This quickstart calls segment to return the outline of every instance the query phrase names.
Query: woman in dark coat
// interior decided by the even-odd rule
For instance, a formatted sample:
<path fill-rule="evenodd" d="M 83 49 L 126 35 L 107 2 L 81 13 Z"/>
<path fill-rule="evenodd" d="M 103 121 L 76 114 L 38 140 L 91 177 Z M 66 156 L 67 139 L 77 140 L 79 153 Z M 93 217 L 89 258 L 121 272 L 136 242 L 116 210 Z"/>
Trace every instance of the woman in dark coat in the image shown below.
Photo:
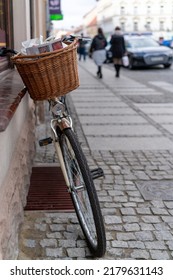
<path fill-rule="evenodd" d="M 94 61 L 98 68 L 97 75 L 100 78 L 102 78 L 102 66 L 104 62 L 106 59 L 106 52 L 105 48 L 107 44 L 107 42 L 103 32 L 102 28 L 98 28 L 98 34 L 94 37 L 92 42 L 91 45 L 90 50 L 90 54 L 92 54 L 92 57 Z"/>
<path fill-rule="evenodd" d="M 112 54 L 113 56 L 113 61 L 116 73 L 116 77 L 119 77 L 120 73 L 120 69 L 122 64 L 122 58 L 124 55 L 126 51 L 125 47 L 125 43 L 123 35 L 122 35 L 120 27 L 116 27 L 115 29 L 115 33 L 112 36 L 110 41 Z"/>

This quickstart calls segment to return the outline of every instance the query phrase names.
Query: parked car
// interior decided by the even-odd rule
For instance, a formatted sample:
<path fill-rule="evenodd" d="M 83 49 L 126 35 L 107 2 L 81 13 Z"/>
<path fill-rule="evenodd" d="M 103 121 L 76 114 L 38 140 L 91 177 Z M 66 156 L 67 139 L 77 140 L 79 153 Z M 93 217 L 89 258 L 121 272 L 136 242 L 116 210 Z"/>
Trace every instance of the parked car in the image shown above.
<path fill-rule="evenodd" d="M 89 51 L 91 46 L 91 42 L 93 41 L 87 41 L 85 45 L 86 53 L 86 55 L 89 55 Z"/>
<path fill-rule="evenodd" d="M 110 42 L 108 42 L 108 43 L 105 49 L 106 49 L 106 59 L 105 63 L 112 63 L 113 61 L 112 53 L 110 48 L 111 48 Z"/>
<path fill-rule="evenodd" d="M 165 68 L 169 68 L 171 66 L 173 59 L 173 51 L 169 48 L 165 46 L 161 46 L 160 44 L 150 37 L 144 36 L 125 36 L 125 40 L 126 48 L 129 59 L 129 68 L 132 69 L 135 67 L 146 66 L 153 66 L 162 64 Z"/>

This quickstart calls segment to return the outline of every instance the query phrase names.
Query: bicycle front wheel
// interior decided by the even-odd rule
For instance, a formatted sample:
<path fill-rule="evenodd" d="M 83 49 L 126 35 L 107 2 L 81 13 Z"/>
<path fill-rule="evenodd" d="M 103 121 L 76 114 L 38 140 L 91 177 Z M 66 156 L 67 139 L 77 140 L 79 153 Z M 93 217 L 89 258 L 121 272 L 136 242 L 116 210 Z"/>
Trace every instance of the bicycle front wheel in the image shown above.
<path fill-rule="evenodd" d="M 76 136 L 74 132 L 70 129 L 65 129 L 60 137 L 60 144 L 66 168 L 67 174 L 70 184 L 71 191 L 71 195 L 75 210 L 80 224 L 86 239 L 89 247 L 93 255 L 97 257 L 101 257 L 105 254 L 106 248 L 106 241 L 104 225 L 99 203 L 99 202 L 91 174 L 85 157 Z"/>

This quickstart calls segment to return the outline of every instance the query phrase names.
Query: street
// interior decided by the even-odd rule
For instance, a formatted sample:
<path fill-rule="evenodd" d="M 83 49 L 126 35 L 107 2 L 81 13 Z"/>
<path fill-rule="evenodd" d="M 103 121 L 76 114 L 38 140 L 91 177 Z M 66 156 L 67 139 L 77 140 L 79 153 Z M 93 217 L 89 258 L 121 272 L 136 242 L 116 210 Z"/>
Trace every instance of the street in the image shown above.
<path fill-rule="evenodd" d="M 161 80 L 167 83 L 171 83 L 172 85 L 173 70 L 173 66 L 169 69 L 164 69 L 163 66 L 154 66 L 156 67 L 149 68 L 149 67 L 145 69 L 146 68 L 139 68 L 132 70 L 131 70 L 124 68 L 122 73 L 126 76 L 131 78 L 146 85 L 150 85 L 151 86 L 150 82 L 153 81 L 161 81 Z M 114 66 L 111 64 L 107 64 L 107 66 L 112 68 Z"/>

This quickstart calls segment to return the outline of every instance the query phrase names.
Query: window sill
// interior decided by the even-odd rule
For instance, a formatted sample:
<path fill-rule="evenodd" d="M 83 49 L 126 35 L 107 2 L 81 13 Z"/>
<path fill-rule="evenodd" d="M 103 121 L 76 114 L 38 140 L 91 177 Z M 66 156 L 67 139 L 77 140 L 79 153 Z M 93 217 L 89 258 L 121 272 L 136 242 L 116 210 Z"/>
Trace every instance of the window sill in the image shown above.
<path fill-rule="evenodd" d="M 9 63 L 6 57 L 0 57 L 0 74 L 4 72 L 3 71 L 7 69 L 9 65 Z"/>
<path fill-rule="evenodd" d="M 26 88 L 24 88 L 23 83 L 17 71 L 18 70 L 6 70 L 0 74 L 1 83 L 0 90 L 0 132 L 1 132 L 5 131 L 17 108 L 24 95 L 26 94 Z"/>

